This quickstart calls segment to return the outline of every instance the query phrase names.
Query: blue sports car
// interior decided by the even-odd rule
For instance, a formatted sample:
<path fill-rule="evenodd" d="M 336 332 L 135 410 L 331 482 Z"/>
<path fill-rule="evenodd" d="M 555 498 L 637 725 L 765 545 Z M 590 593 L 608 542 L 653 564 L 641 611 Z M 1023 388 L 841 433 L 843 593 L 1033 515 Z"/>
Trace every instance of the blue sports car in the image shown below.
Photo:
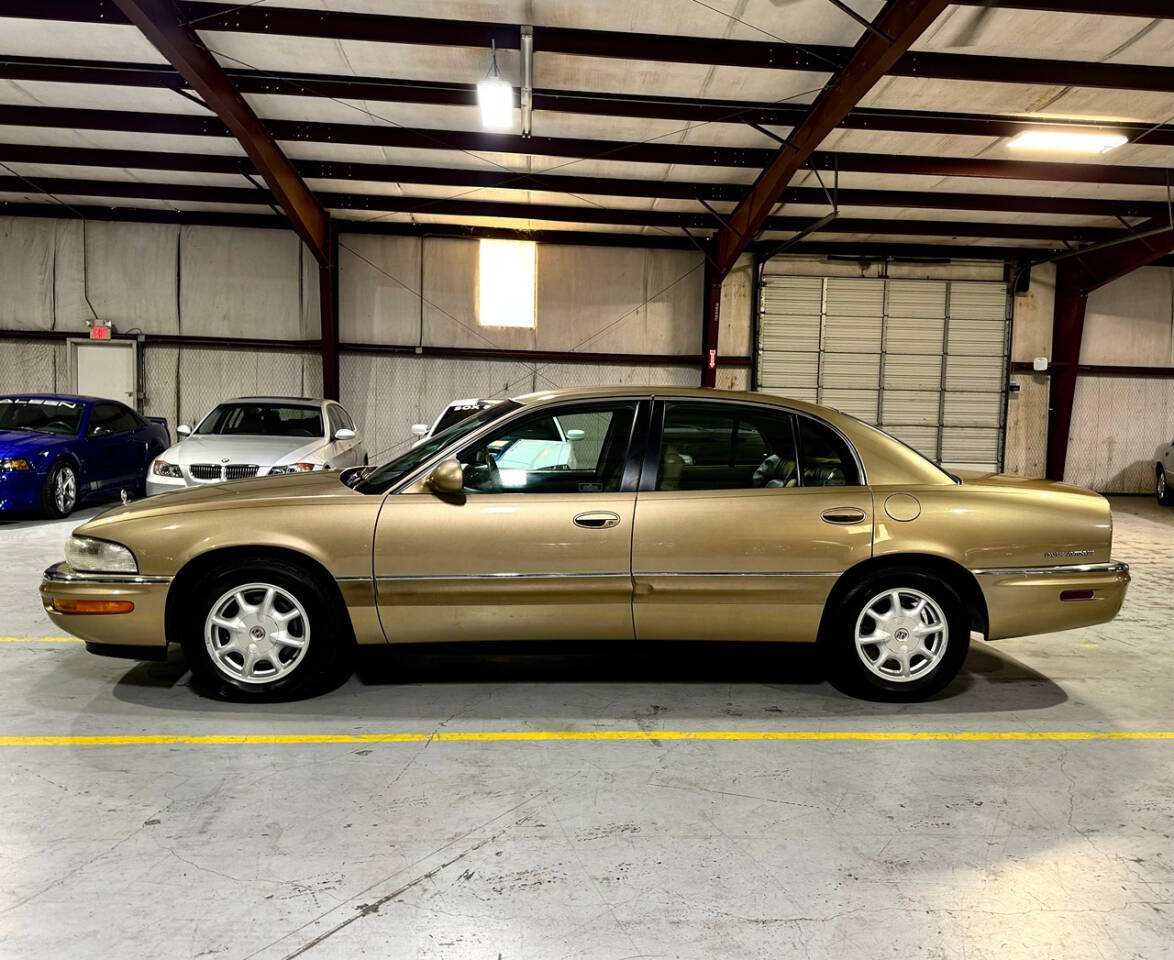
<path fill-rule="evenodd" d="M 117 401 L 63 394 L 16 394 L 0 396 L 0 514 L 19 511 L 40 511 L 51 517 L 67 517 L 79 502 L 117 496 L 123 490 L 138 497 L 143 491 L 147 466 L 171 443 L 166 419 L 144 417 Z"/>

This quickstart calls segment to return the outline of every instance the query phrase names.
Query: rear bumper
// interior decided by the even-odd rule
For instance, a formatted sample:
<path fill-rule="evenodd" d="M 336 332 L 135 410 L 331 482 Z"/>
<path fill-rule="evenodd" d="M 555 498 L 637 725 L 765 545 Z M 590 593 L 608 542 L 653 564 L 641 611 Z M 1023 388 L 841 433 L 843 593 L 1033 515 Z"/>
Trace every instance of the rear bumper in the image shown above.
<path fill-rule="evenodd" d="M 46 613 L 56 625 L 86 641 L 88 650 L 106 655 L 153 659 L 167 651 L 164 614 L 171 578 L 128 575 L 88 574 L 75 572 L 63 562 L 46 569 L 40 588 L 42 602 Z M 65 614 L 53 606 L 54 599 L 130 600 L 135 605 L 132 612 L 118 614 Z"/>
<path fill-rule="evenodd" d="M 994 640 L 1054 632 L 1099 624 L 1112 620 L 1121 608 L 1130 579 L 1129 566 L 1119 562 L 1031 568 L 972 570 L 985 596 L 989 622 L 988 640 Z"/>

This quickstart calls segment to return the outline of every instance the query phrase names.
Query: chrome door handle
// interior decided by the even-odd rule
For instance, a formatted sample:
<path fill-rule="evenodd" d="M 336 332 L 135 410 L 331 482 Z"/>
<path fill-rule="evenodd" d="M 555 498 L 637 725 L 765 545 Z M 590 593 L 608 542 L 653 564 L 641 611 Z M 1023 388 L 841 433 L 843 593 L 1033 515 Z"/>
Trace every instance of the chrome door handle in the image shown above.
<path fill-rule="evenodd" d="M 821 513 L 821 518 L 826 522 L 834 524 L 846 525 L 858 523 L 865 519 L 867 513 L 862 509 L 853 507 L 828 508 Z"/>
<path fill-rule="evenodd" d="M 608 511 L 600 511 L 577 514 L 572 521 L 578 526 L 591 529 L 601 529 L 613 527 L 620 523 L 620 518 L 618 514 Z"/>

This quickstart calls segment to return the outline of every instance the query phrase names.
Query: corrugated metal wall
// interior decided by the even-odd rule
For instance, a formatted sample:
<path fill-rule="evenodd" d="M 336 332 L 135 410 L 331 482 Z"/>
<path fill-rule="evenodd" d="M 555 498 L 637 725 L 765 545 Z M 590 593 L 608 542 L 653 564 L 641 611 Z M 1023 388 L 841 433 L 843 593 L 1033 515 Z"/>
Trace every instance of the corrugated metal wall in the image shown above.
<path fill-rule="evenodd" d="M 968 279 L 970 268 L 960 268 L 958 279 L 790 275 L 785 261 L 770 264 L 762 277 L 759 311 L 758 388 L 764 391 L 827 404 L 879 425 L 931 458 L 958 468 L 997 469 L 1002 459 L 1003 403 L 1009 346 L 1005 283 Z"/>

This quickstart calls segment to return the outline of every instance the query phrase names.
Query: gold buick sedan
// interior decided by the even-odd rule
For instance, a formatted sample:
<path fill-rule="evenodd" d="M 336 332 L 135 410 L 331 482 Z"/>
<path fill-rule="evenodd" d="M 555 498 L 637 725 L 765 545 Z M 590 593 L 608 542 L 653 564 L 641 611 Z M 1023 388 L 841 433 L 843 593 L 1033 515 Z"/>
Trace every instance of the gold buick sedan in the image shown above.
<path fill-rule="evenodd" d="M 1072 486 L 998 475 L 954 477 L 875 427 L 828 408 L 757 394 L 694 389 L 621 387 L 539 393 L 504 401 L 472 415 L 381 466 L 263 478 L 182 490 L 112 509 L 78 527 L 66 547 L 66 561 L 46 570 L 40 592 L 53 622 L 84 639 L 93 653 L 142 659 L 163 658 L 169 643 L 179 644 L 198 682 L 222 698 L 287 698 L 323 690 L 348 672 L 356 646 L 445 641 L 788 641 L 819 645 L 829 678 L 844 692 L 874 699 L 917 700 L 936 694 L 959 672 L 974 632 L 990 640 L 1098 624 L 1117 615 L 1129 581 L 1128 567 L 1111 561 L 1112 515 L 1104 497 Z"/>

